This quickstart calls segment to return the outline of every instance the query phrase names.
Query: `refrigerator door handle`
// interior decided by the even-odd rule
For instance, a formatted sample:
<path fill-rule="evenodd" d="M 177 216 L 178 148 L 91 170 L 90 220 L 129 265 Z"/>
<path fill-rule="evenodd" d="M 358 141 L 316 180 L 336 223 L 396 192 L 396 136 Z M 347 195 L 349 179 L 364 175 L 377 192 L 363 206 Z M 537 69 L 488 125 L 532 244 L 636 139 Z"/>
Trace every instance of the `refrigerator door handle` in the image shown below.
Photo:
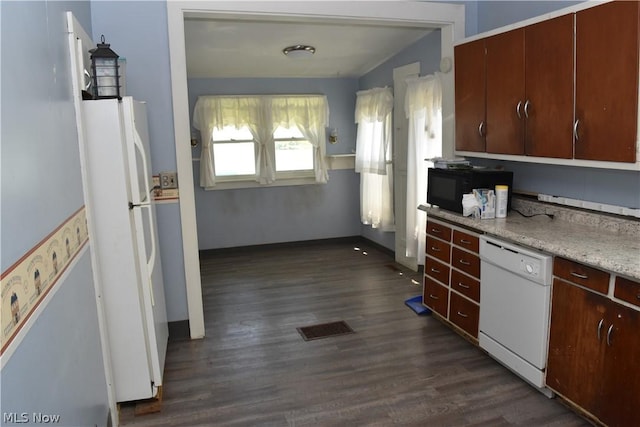
<path fill-rule="evenodd" d="M 152 272 L 154 267 L 155 261 L 156 244 L 154 231 L 155 226 L 152 209 L 151 200 L 149 200 L 149 203 L 140 205 L 140 208 L 145 208 L 147 211 L 149 222 L 151 242 L 151 251 L 150 256 L 147 262 L 149 272 Z M 135 148 L 139 151 L 141 156 L 144 176 L 145 192 L 150 199 L 152 195 L 150 190 L 148 178 L 149 176 L 146 153 L 143 146 L 142 139 L 134 127 L 133 132 Z M 149 285 L 152 306 L 155 306 L 152 281 L 150 276 Z"/>
<path fill-rule="evenodd" d="M 156 243 L 154 229 L 154 221 L 152 209 L 153 209 L 153 205 L 149 204 L 145 204 L 140 206 L 141 209 L 146 209 L 147 211 L 149 222 L 151 242 L 151 252 L 148 260 L 147 261 L 148 271 L 150 275 L 153 270 L 155 266 L 156 250 Z M 155 306 L 152 277 L 149 277 L 149 288 L 152 306 Z"/>
<path fill-rule="evenodd" d="M 149 184 L 148 177 L 150 176 L 148 169 L 146 153 L 142 142 L 142 139 L 134 126 L 133 133 L 134 139 L 134 144 L 135 148 L 139 151 L 142 161 L 143 171 L 145 179 L 144 178 L 145 193 L 147 197 L 151 198 L 151 190 Z"/>

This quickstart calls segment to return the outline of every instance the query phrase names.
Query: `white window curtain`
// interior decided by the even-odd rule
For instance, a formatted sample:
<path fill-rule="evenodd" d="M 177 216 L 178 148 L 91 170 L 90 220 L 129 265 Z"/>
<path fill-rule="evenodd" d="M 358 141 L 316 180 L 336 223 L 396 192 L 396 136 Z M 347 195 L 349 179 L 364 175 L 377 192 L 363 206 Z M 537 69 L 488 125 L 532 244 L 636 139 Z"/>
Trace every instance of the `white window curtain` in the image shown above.
<path fill-rule="evenodd" d="M 314 148 L 314 171 L 316 183 L 325 183 L 329 180 L 325 158 L 325 131 L 329 118 L 329 112 L 327 99 L 323 96 L 306 96 L 296 97 L 291 96 L 287 97 L 272 97 L 271 111 L 273 116 L 274 128 L 280 125 L 288 128 L 297 127 Z"/>
<path fill-rule="evenodd" d="M 214 187 L 216 183 L 214 161 L 212 132 L 215 127 L 221 129 L 227 126 L 241 127 L 248 126 L 257 144 L 256 169 L 256 180 L 263 185 L 274 182 L 276 178 L 275 164 L 272 153 L 273 139 L 273 131 L 280 125 L 288 127 L 297 126 L 314 148 L 314 171 L 317 183 L 326 183 L 328 177 L 325 159 L 324 133 L 329 119 L 328 99 L 322 95 L 256 95 L 254 96 L 199 96 L 195 106 L 193 117 L 193 127 L 201 131 L 202 141 L 202 149 L 200 163 L 200 185 L 205 188 Z"/>
<path fill-rule="evenodd" d="M 421 264 L 421 254 L 425 254 L 425 243 L 426 213 L 417 209 L 420 204 L 426 204 L 427 183 L 427 168 L 434 165 L 424 160 L 442 156 L 442 87 L 440 73 L 435 74 L 407 80 L 407 90 L 405 100 L 405 113 L 409 122 L 408 137 L 408 143 L 406 229 L 406 257 L 417 258 Z"/>
<path fill-rule="evenodd" d="M 390 88 L 375 88 L 369 90 L 357 92 L 355 119 L 357 125 L 356 156 L 355 171 L 361 174 L 360 198 L 361 218 L 362 223 L 386 231 L 394 231 L 393 198 L 393 169 L 391 161 L 392 151 L 392 121 L 393 95 Z"/>

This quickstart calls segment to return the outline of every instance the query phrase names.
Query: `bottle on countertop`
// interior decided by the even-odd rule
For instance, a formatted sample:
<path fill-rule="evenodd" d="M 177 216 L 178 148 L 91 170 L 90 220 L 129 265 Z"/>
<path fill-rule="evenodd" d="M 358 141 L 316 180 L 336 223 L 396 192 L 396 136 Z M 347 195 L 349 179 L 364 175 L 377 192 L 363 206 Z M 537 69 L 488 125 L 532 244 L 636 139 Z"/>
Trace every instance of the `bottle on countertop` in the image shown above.
<path fill-rule="evenodd" d="M 508 196 L 508 185 L 496 185 L 495 188 L 496 205 L 495 218 L 504 218 L 507 216 Z"/>

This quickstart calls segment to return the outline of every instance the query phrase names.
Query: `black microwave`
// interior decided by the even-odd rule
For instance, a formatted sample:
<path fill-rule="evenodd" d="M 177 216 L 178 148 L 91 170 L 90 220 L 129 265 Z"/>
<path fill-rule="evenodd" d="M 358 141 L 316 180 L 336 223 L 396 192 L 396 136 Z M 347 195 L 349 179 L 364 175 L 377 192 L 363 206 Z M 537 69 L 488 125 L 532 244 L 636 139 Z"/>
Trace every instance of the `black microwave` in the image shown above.
<path fill-rule="evenodd" d="M 473 189 L 483 188 L 494 189 L 496 185 L 508 185 L 508 201 L 507 210 L 511 210 L 511 201 L 513 178 L 513 172 L 501 170 L 479 168 L 457 169 L 450 169 L 428 168 L 428 178 L 427 201 L 429 204 L 439 206 L 440 208 L 460 213 L 462 213 L 462 202 L 463 194 L 471 193 Z"/>

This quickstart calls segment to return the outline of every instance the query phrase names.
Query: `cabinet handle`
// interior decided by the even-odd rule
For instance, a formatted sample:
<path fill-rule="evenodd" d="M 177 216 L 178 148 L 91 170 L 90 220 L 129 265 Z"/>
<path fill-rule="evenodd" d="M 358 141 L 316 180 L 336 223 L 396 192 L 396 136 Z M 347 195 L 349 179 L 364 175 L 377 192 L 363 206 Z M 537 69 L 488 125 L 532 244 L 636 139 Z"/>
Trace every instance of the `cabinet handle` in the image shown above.
<path fill-rule="evenodd" d="M 484 121 L 481 121 L 478 128 L 479 135 L 480 137 L 484 137 L 484 128 L 485 124 Z"/>
<path fill-rule="evenodd" d="M 589 276 L 581 274 L 574 272 L 570 272 L 571 275 L 577 278 L 585 280 L 589 278 L 587 277 Z"/>
<path fill-rule="evenodd" d="M 601 319 L 599 323 L 598 322 L 597 334 L 597 338 L 599 342 L 601 338 L 601 330 L 603 325 L 604 319 Z"/>
<path fill-rule="evenodd" d="M 458 286 L 462 287 L 463 288 L 468 289 L 471 288 L 467 285 L 461 282 L 458 282 Z"/>
<path fill-rule="evenodd" d="M 429 269 L 432 270 L 430 271 L 436 274 L 439 274 L 440 272 L 440 270 L 433 268 Z"/>
<path fill-rule="evenodd" d="M 518 119 L 520 119 L 522 118 L 521 113 L 522 101 L 520 100 L 517 105 L 516 110 L 516 114 L 517 112 Z"/>
<path fill-rule="evenodd" d="M 468 245 L 471 244 L 471 241 L 469 241 L 465 239 L 461 239 L 460 242 L 462 244 Z"/>
<path fill-rule="evenodd" d="M 607 346 L 611 346 L 611 336 L 613 329 L 614 325 L 613 324 L 608 328 L 607 335 Z"/>
<path fill-rule="evenodd" d="M 524 105 L 524 109 L 525 117 L 528 118 L 529 118 L 529 114 L 528 112 L 530 104 L 530 102 L 531 101 L 527 100 Z"/>
<path fill-rule="evenodd" d="M 472 264 L 471 263 L 467 261 L 466 261 L 463 259 L 459 259 L 459 262 L 460 264 L 468 266 Z"/>
<path fill-rule="evenodd" d="M 457 311 L 457 314 L 462 317 L 464 318 L 468 318 L 468 315 L 465 314 L 459 311 Z"/>
<path fill-rule="evenodd" d="M 431 232 L 436 233 L 434 234 L 439 234 L 443 231 L 439 230 L 441 229 L 431 228 Z"/>
<path fill-rule="evenodd" d="M 437 252 L 441 252 L 441 249 L 433 246 L 431 248 L 432 251 Z"/>
<path fill-rule="evenodd" d="M 430 294 L 429 297 L 432 299 L 437 300 L 440 298 L 435 295 L 431 294 Z"/>
<path fill-rule="evenodd" d="M 576 142 L 579 141 L 578 130 L 579 124 L 579 120 L 576 120 L 573 127 L 573 132 L 574 138 Z"/>

